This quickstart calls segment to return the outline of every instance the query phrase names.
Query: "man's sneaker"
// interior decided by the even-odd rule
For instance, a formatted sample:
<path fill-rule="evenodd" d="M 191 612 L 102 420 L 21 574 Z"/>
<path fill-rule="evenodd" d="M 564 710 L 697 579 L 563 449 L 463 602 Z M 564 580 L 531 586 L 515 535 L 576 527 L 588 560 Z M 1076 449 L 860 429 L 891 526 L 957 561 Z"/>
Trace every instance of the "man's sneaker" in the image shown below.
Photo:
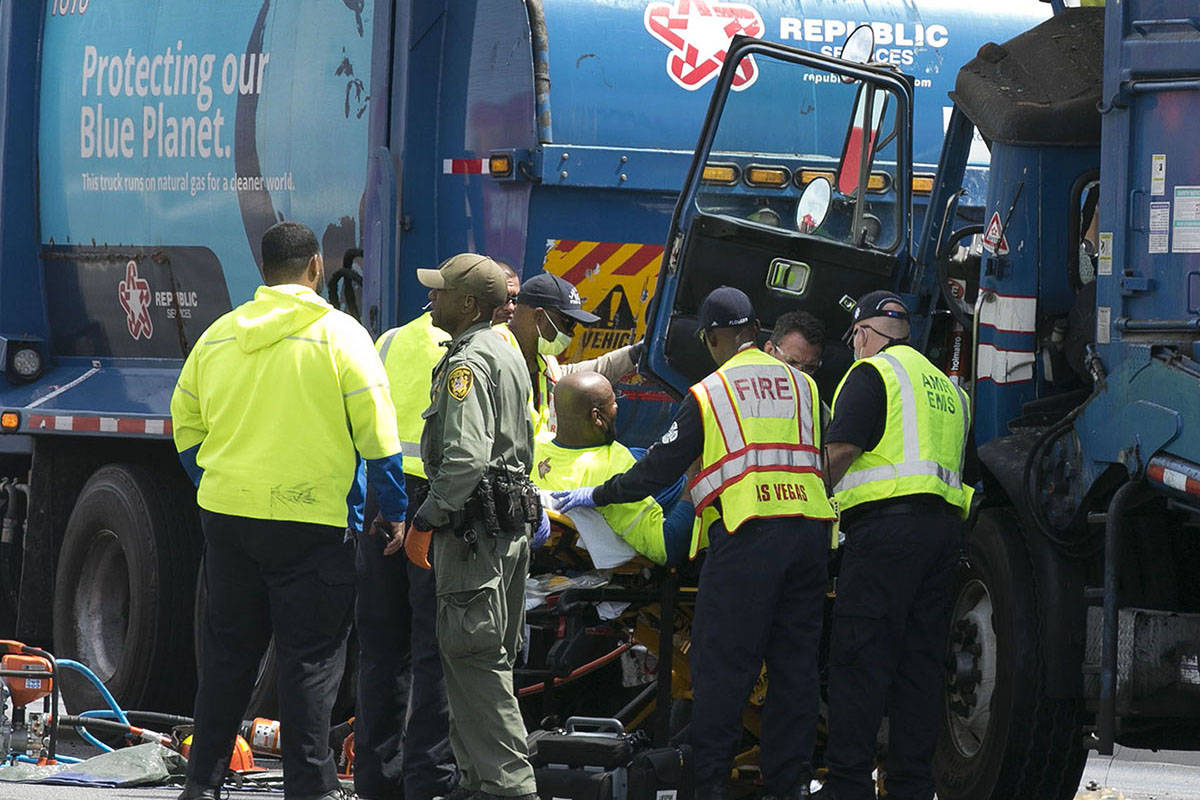
<path fill-rule="evenodd" d="M 357 800 L 357 795 L 351 790 L 339 786 L 320 796 L 316 800 Z"/>
<path fill-rule="evenodd" d="M 468 800 L 478 793 L 474 790 L 472 790 L 460 785 L 453 789 L 445 795 L 439 797 L 435 797 L 434 800 Z"/>
<path fill-rule="evenodd" d="M 220 788 L 207 787 L 194 781 L 188 780 L 177 800 L 220 800 Z"/>

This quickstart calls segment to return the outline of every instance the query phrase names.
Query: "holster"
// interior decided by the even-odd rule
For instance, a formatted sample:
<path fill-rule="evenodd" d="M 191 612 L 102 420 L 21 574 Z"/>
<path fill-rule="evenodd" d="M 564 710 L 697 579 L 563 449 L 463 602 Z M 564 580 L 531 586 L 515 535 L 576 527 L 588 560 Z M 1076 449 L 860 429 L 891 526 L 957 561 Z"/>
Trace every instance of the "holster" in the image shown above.
<path fill-rule="evenodd" d="M 469 499 L 463 513 L 464 521 L 460 528 L 473 527 L 480 528 L 490 536 L 525 536 L 527 524 L 537 525 L 541 517 L 540 497 L 535 486 L 528 478 L 514 476 L 506 472 L 488 471 Z M 461 525 L 455 524 L 456 532 Z M 472 521 L 479 525 L 471 526 Z"/>

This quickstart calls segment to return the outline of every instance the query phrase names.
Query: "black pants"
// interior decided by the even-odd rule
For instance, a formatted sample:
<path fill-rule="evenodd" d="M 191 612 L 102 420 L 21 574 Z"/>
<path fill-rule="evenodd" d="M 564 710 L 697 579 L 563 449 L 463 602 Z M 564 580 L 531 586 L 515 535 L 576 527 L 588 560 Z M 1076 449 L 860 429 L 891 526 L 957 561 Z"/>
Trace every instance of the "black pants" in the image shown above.
<path fill-rule="evenodd" d="M 879 728 L 886 709 L 889 719 L 889 746 L 885 766 L 887 795 L 894 800 L 931 800 L 934 791 L 931 763 L 939 726 L 939 711 L 945 677 L 945 657 L 953 579 L 961 542 L 961 522 L 949 513 L 931 512 L 915 514 L 867 516 L 847 529 L 834 608 L 829 669 L 829 741 L 827 752 L 830 780 L 838 800 L 873 800 L 876 795 L 871 777 Z"/>
<path fill-rule="evenodd" d="M 710 528 L 708 552 L 701 573 L 689 658 L 694 700 L 689 736 L 693 747 L 697 784 L 722 781 L 729 775 L 736 749 L 742 737 L 742 712 L 765 660 L 768 683 L 761 732 L 761 762 L 767 791 L 778 795 L 811 778 L 811 764 L 819 707 L 819 680 L 817 658 L 822 626 L 822 607 L 827 581 L 828 524 L 801 518 L 752 519 L 730 536 L 719 521 Z"/>
<path fill-rule="evenodd" d="M 334 757 L 328 743 L 331 711 L 342 674 L 354 594 L 353 544 L 344 542 L 344 529 L 324 525 L 260 520 L 201 511 L 206 546 L 204 579 L 208 586 L 195 712 L 195 731 L 188 766 L 188 778 L 206 786 L 219 786 L 229 762 L 233 741 L 250 697 L 259 663 L 271 636 L 275 636 L 285 792 L 289 800 L 319 796 L 338 786 Z"/>
<path fill-rule="evenodd" d="M 455 783 L 456 767 L 450 743 L 446 690 L 436 639 L 436 597 L 434 573 L 414 566 L 402 552 L 385 558 L 382 537 L 361 532 L 356 555 L 358 597 L 355 613 L 359 651 L 357 716 L 355 722 L 355 792 L 369 800 L 428 800 L 447 793 Z M 411 515 L 419 507 L 425 481 L 409 476 L 406 480 Z"/>

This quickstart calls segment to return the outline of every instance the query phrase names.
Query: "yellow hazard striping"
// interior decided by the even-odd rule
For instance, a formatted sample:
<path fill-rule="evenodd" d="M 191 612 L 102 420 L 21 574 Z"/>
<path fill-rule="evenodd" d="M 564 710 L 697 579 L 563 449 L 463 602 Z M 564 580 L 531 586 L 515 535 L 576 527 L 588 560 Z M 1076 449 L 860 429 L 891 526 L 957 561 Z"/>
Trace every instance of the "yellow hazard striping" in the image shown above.
<path fill-rule="evenodd" d="M 549 240 L 543 267 L 546 271 L 560 276 L 575 285 L 583 299 L 584 307 L 602 318 L 595 325 L 581 328 L 561 358 L 564 362 L 588 359 L 633 342 L 644 335 L 646 310 L 655 290 L 663 253 L 662 244 L 649 244 L 563 240 Z"/>

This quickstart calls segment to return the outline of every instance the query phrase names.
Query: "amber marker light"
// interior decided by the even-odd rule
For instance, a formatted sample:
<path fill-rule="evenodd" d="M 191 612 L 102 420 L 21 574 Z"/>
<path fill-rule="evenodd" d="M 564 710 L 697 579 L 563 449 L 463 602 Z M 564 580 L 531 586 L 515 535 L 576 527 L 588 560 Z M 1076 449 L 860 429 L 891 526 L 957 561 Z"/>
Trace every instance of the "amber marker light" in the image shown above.
<path fill-rule="evenodd" d="M 20 416 L 18 412 L 14 411 L 6 411 L 0 414 L 0 430 L 7 432 L 16 431 L 20 425 Z"/>
<path fill-rule="evenodd" d="M 830 170 L 823 170 L 803 169 L 796 173 L 797 183 L 801 188 L 817 178 L 824 178 L 832 184 L 835 183 L 835 173 Z"/>
<path fill-rule="evenodd" d="M 511 155 L 506 154 L 491 154 L 488 161 L 489 174 L 495 177 L 507 177 L 512 174 L 513 167 Z"/>
<path fill-rule="evenodd" d="M 736 183 L 738 177 L 738 170 L 735 164 L 725 164 L 711 163 L 705 165 L 702 174 L 702 182 L 710 184 L 728 185 Z"/>
<path fill-rule="evenodd" d="M 785 167 L 767 166 L 749 166 L 746 171 L 745 176 L 746 183 L 753 186 L 779 188 L 787 185 L 790 181 L 790 173 Z"/>

